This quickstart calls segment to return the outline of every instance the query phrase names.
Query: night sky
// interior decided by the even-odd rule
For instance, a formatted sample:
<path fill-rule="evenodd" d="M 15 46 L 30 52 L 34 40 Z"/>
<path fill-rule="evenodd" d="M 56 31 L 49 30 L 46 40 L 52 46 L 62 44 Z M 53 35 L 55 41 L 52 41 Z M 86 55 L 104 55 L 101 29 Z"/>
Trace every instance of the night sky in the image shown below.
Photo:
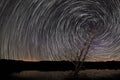
<path fill-rule="evenodd" d="M 89 39 L 91 35 L 95 35 L 95 37 L 90 46 L 89 52 L 87 56 L 86 55 L 86 60 L 93 61 L 101 61 L 116 60 L 120 60 L 120 1 L 118 0 L 0 0 L 0 59 L 4 59 L 25 60 L 33 60 L 31 61 L 38 60 L 70 60 L 70 57 L 74 57 L 83 47 L 84 43 Z"/>

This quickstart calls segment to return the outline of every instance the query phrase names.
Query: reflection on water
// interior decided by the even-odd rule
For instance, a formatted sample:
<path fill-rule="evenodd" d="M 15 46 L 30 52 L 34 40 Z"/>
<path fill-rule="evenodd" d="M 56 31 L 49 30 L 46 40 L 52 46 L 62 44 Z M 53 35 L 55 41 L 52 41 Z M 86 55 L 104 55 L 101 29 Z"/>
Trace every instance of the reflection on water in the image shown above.
<path fill-rule="evenodd" d="M 53 72 L 47 72 L 33 71 L 24 71 L 19 73 L 15 73 L 12 75 L 18 78 L 18 80 L 23 80 L 21 79 L 26 80 L 62 80 L 71 73 L 71 71 L 61 72 L 57 71 Z M 79 76 L 80 74 L 81 78 L 84 78 L 85 77 L 89 79 L 96 80 L 96 78 L 103 78 L 101 80 L 104 78 L 109 78 L 107 79 L 111 78 L 111 80 L 115 80 L 113 79 L 117 77 L 118 78 L 120 74 L 120 70 L 82 70 L 84 71 L 80 71 Z"/>
<path fill-rule="evenodd" d="M 63 80 L 63 78 L 70 72 L 61 72 L 57 71 L 53 72 L 48 72 L 34 71 L 24 71 L 19 73 L 15 73 L 12 75 L 20 79 L 33 80 L 49 80 L 47 79 L 54 80 Z"/>

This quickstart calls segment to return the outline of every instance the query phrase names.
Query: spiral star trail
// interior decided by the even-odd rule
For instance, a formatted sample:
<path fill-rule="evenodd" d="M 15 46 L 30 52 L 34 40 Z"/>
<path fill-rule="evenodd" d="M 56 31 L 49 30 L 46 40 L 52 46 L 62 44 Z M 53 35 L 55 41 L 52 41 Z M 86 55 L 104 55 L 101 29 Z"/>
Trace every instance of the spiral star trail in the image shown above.
<path fill-rule="evenodd" d="M 31 60 L 67 60 L 67 58 L 63 55 L 67 55 L 71 57 L 70 53 L 73 52 L 76 56 L 76 52 L 80 50 L 83 46 L 83 43 L 88 39 L 90 34 L 95 34 L 96 36 L 91 45 L 86 60 L 96 61 L 103 60 L 120 60 L 120 1 L 118 0 L 0 0 L 0 59 Z"/>

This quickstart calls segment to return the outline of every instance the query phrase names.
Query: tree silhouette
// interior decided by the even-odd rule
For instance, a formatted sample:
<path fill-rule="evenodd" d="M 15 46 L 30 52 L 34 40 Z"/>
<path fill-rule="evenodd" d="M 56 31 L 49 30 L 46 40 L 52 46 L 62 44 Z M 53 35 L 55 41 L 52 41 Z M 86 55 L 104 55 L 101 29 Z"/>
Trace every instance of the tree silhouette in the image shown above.
<path fill-rule="evenodd" d="M 73 73 L 73 77 L 79 76 L 78 75 L 78 74 L 82 67 L 87 55 L 89 52 L 89 48 L 90 48 L 93 41 L 95 39 L 95 35 L 91 35 L 93 36 L 89 36 L 91 37 L 87 40 L 86 41 L 83 46 L 83 48 L 79 51 L 81 52 L 77 52 L 77 56 L 74 58 L 76 58 L 74 63 L 73 61 L 73 63 L 75 67 L 75 71 Z"/>
<path fill-rule="evenodd" d="M 83 42 L 83 46 L 78 52 L 77 51 L 75 55 L 74 50 L 72 53 L 72 50 L 69 54 L 71 55 L 68 56 L 64 56 L 69 59 L 70 59 L 70 60 L 73 64 L 75 68 L 75 70 L 73 71 L 71 76 L 74 78 L 78 77 L 79 71 L 82 70 L 82 67 L 87 55 L 89 52 L 89 50 L 93 42 L 97 35 L 96 33 L 96 29 L 92 30 L 88 30 L 89 32 L 88 37 L 84 43 Z"/>

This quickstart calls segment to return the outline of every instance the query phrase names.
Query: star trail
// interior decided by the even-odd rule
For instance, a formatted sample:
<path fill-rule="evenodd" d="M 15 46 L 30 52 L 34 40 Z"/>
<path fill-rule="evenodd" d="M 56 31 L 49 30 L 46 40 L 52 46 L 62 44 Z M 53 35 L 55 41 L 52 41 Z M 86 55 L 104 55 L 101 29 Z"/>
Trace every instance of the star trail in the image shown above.
<path fill-rule="evenodd" d="M 103 60 L 120 60 L 120 1 L 118 0 L 0 0 L 0 59 L 5 59 L 26 60 L 70 60 L 63 55 L 66 55 L 71 57 L 71 51 L 76 56 L 76 52 L 80 50 L 83 46 L 84 42 L 88 39 L 90 35 L 97 35 L 90 46 L 89 53 L 86 58 L 86 60 L 96 61 Z"/>

